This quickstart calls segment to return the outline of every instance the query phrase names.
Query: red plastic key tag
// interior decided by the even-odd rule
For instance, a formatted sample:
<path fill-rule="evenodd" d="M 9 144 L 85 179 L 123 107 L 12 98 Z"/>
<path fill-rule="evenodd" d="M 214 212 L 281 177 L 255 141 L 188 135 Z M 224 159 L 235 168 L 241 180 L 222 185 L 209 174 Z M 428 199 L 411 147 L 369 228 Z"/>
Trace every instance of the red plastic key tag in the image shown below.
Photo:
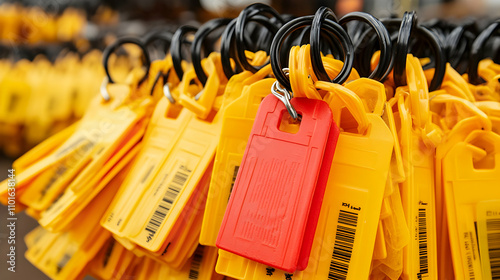
<path fill-rule="evenodd" d="M 288 115 L 285 105 L 273 95 L 269 95 L 262 102 L 259 108 L 225 214 L 216 244 L 219 248 L 261 263 L 290 272 L 304 265 L 304 257 L 308 257 L 310 252 L 301 252 L 305 235 L 309 237 L 308 228 L 317 223 L 318 216 L 312 204 L 321 203 L 324 192 L 324 186 L 319 186 L 316 194 L 317 183 L 324 184 L 327 180 L 318 180 L 323 162 L 326 144 L 335 145 L 338 134 L 338 127 L 329 142 L 330 129 L 332 125 L 332 115 L 329 107 L 324 101 L 301 98 L 292 99 L 291 104 L 302 118 L 298 130 L 283 129 L 283 123 Z M 331 165 L 333 152 L 328 151 L 325 164 Z"/>

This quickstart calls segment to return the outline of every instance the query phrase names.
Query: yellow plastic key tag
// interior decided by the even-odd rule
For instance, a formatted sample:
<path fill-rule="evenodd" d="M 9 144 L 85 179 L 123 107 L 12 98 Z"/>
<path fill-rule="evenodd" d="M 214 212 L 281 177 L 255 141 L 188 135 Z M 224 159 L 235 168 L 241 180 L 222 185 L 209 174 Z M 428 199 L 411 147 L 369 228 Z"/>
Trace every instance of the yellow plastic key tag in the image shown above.
<path fill-rule="evenodd" d="M 102 103 L 99 97 L 94 104 L 95 111 L 91 110 L 81 122 L 79 128 L 62 146 L 49 156 L 31 166 L 18 176 L 19 185 L 29 184 L 29 188 L 19 198 L 21 202 L 25 202 L 31 207 L 39 211 L 47 208 L 62 192 L 70 181 L 79 176 L 89 180 L 87 172 L 91 174 L 119 147 L 123 138 L 144 115 L 146 108 L 141 111 L 135 111 L 127 106 L 120 106 L 128 91 L 121 90 L 114 92 L 113 98 L 110 102 Z"/>
<path fill-rule="evenodd" d="M 125 249 L 121 244 L 117 242 L 113 239 L 110 239 L 110 243 L 108 247 L 103 247 L 104 257 L 97 262 L 96 261 L 93 270 L 91 267 L 91 271 L 98 274 L 101 278 L 107 279 L 111 279 L 115 278 L 120 279 L 127 276 L 127 271 L 129 267 L 132 263 L 136 257 L 132 252 Z"/>
<path fill-rule="evenodd" d="M 449 151 L 452 148 L 458 143 L 464 141 L 471 132 L 484 129 L 482 122 L 480 117 L 477 116 L 464 119 L 458 122 L 448 134 L 444 141 L 437 146 L 435 157 L 435 176 L 436 187 L 435 191 L 437 236 L 438 267 L 439 278 L 454 279 L 453 265 L 450 261 L 451 257 L 451 250 L 449 242 L 448 227 L 445 208 L 446 208 L 444 194 L 443 171 L 442 167 L 443 163 L 443 159 Z"/>
<path fill-rule="evenodd" d="M 157 105 L 149 124 L 143 142 L 143 147 L 135 160 L 129 176 L 125 180 L 119 192 L 111 204 L 103 218 L 100 224 L 105 228 L 118 236 L 123 237 L 121 231 L 126 222 L 126 216 L 132 209 L 137 202 L 140 195 L 149 185 L 155 176 L 159 171 L 161 164 L 165 159 L 166 155 L 171 147 L 177 140 L 189 122 L 193 115 L 190 111 L 179 109 L 166 98 L 162 98 Z"/>
<path fill-rule="evenodd" d="M 46 157 L 64 143 L 71 135 L 75 130 L 78 125 L 78 122 L 47 139 L 43 142 L 14 161 L 13 165 L 13 169 L 15 169 L 17 174 L 19 174 L 38 161 Z M 0 202 L 4 204 L 8 204 L 7 203 L 8 180 L 5 180 L 0 183 Z M 22 192 L 26 187 L 26 183 L 24 187 L 16 186 L 16 191 L 19 196 Z"/>
<path fill-rule="evenodd" d="M 168 242 L 164 251 L 158 257 L 164 262 L 166 262 L 174 266 L 186 262 L 190 255 L 190 251 L 185 248 L 192 248 L 198 245 L 199 239 L 199 235 L 201 230 L 207 194 L 210 182 L 211 175 L 213 169 L 211 164 L 205 172 L 197 187 L 196 191 L 184 208 L 181 215 L 176 223 L 181 225 L 178 231 L 173 230 L 165 242 Z"/>
<path fill-rule="evenodd" d="M 119 216 L 112 212 L 108 214 L 105 226 L 112 229 L 115 234 L 125 237 L 146 249 L 153 252 L 163 252 L 168 244 L 164 242 L 174 227 L 186 204 L 194 192 L 203 175 L 213 159 L 219 138 L 222 119 L 220 113 L 224 111 L 219 109 L 219 113 L 212 111 L 207 120 L 201 120 L 197 118 L 192 118 L 182 127 L 178 129 L 169 146 L 163 154 L 163 160 L 160 164 L 153 178 L 146 183 L 147 189 L 139 189 L 134 185 L 127 186 L 128 194 L 124 191 L 117 202 L 121 204 L 124 208 Z"/>
<path fill-rule="evenodd" d="M 220 54 L 218 53 L 212 52 L 208 58 L 204 59 L 202 63 L 209 74 L 206 85 L 194 96 L 189 95 L 190 91 L 189 88 L 193 79 L 197 79 L 193 68 L 186 72 L 183 77 L 181 93 L 179 102 L 181 105 L 195 113 L 200 119 L 206 119 L 212 110 L 216 96 L 223 92 L 224 87 L 227 82 L 222 70 L 222 65 L 220 61 Z"/>
<path fill-rule="evenodd" d="M 447 62 L 446 68 L 445 75 L 440 89 L 429 94 L 432 96 L 437 94 L 440 92 L 444 92 L 451 95 L 464 99 L 471 102 L 475 101 L 474 95 L 470 89 L 466 80 Z M 431 77 L 426 80 L 429 80 L 433 77 Z"/>
<path fill-rule="evenodd" d="M 485 279 L 482 274 L 482 265 L 476 235 L 476 223 L 481 215 L 477 213 L 478 204 L 482 201 L 500 199 L 500 163 L 500 136 L 490 131 L 473 131 L 465 140 L 454 145 L 443 159 L 443 184 L 446 203 L 446 211 L 451 248 L 453 264 L 456 279 Z"/>
<path fill-rule="evenodd" d="M 112 196 L 116 193 L 130 170 L 131 165 L 130 163 L 138 153 L 140 148 L 140 144 L 135 143 L 138 139 L 129 143 L 129 147 L 122 149 L 106 164 L 89 184 L 94 187 L 86 191 L 74 191 L 71 187 L 73 184 L 46 210 L 40 213 L 40 217 L 38 218 L 39 224 L 53 231 L 62 231 L 76 218 L 86 206 L 94 200 L 102 199 L 100 192 L 105 188 L 112 188 L 115 190 Z M 109 197 L 110 202 L 113 197 Z"/>
<path fill-rule="evenodd" d="M 399 115 L 401 119 L 400 138 L 403 160 L 405 167 L 406 175 L 406 180 L 401 183 L 401 197 L 405 211 L 406 217 L 411 238 L 410 243 L 405 249 L 405 264 L 404 275 L 409 279 L 421 279 L 418 277 L 430 277 L 436 280 L 437 274 L 437 266 L 435 213 L 434 182 L 434 150 L 430 149 L 425 146 L 421 137 L 412 128 L 412 121 L 409 110 L 405 107 L 405 99 L 402 95 L 398 102 Z"/>
<path fill-rule="evenodd" d="M 104 212 L 112 196 L 116 191 L 116 187 L 105 189 L 101 194 L 100 199 L 92 201 L 86 208 L 84 213 L 78 221 L 74 221 L 68 231 L 63 233 L 49 234 L 49 240 L 40 241 L 40 246 L 34 246 L 26 252 L 26 258 L 51 278 L 56 279 L 73 279 L 78 276 L 99 251 L 109 238 L 110 234 L 99 226 L 98 219 Z"/>
<path fill-rule="evenodd" d="M 372 255 L 382 202 L 388 174 L 393 145 L 393 140 L 390 130 L 380 117 L 372 113 L 366 114 L 362 104 L 361 111 L 349 110 L 353 114 L 362 114 L 354 117 L 360 120 L 367 119 L 367 128 L 363 135 L 344 131 L 340 135 L 333 161 L 315 236 L 309 264 L 303 272 L 303 279 L 367 279 L 369 274 Z M 340 88 L 333 84 L 317 82 L 315 86 L 330 92 L 325 96 L 326 100 L 333 100 L 330 95 L 342 95 Z M 352 123 L 347 119 L 335 121 L 341 125 Z M 337 102 L 329 103 L 332 109 L 343 104 Z"/>
<path fill-rule="evenodd" d="M 163 250 L 164 241 L 177 221 L 181 212 L 198 184 L 208 165 L 212 162 L 219 137 L 220 127 L 220 122 L 209 123 L 193 117 L 185 129 L 182 136 L 168 153 L 166 162 L 162 165 L 162 169 L 156 176 L 151 185 L 139 202 L 137 208 L 133 210 L 124 231 L 129 239 L 141 246 L 153 252 Z"/>
<path fill-rule="evenodd" d="M 223 276 L 219 275 L 214 272 L 214 267 L 217 256 L 217 249 L 214 247 L 206 247 L 199 245 L 196 249 L 193 255 L 189 260 L 183 267 L 179 269 L 175 269 L 167 265 L 162 265 L 158 274 L 159 279 L 168 279 L 177 280 L 190 279 L 211 280 L 213 279 L 222 280 Z"/>
<path fill-rule="evenodd" d="M 434 177 L 434 148 L 426 145 L 422 136 L 430 120 L 429 104 L 428 103 L 429 97 L 426 79 L 418 59 L 408 54 L 407 63 L 407 78 L 408 86 L 403 88 L 402 92 L 407 91 L 407 95 L 401 93 L 398 100 L 398 111 L 400 119 L 400 129 L 399 133 L 404 167 L 406 174 L 406 180 L 401 183 L 401 197 L 411 238 L 410 243 L 404 250 L 404 277 L 408 279 L 420 279 L 424 277 L 437 278 L 437 258 L 435 212 Z"/>

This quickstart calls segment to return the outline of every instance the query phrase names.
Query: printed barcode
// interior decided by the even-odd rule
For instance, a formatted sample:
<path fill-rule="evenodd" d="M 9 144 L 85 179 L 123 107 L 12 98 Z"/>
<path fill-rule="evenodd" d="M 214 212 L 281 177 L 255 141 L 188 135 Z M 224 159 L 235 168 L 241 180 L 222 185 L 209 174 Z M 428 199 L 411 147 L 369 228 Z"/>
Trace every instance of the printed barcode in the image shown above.
<path fill-rule="evenodd" d="M 174 177 L 153 215 L 146 227 L 146 230 L 150 232 L 149 236 L 147 238 L 147 242 L 149 242 L 157 231 L 171 208 L 173 203 L 181 191 L 183 186 L 187 180 L 191 170 L 187 169 L 184 165 L 181 165 Z"/>
<path fill-rule="evenodd" d="M 424 277 L 428 276 L 428 262 L 428 256 L 427 233 L 427 229 L 426 208 L 418 208 L 418 234 L 419 256 L 419 268 L 418 279 L 422 279 Z"/>
<path fill-rule="evenodd" d="M 496 219 L 487 219 L 486 223 L 487 227 L 488 250 L 489 252 L 490 264 L 492 279 L 500 279 L 500 218 Z"/>
<path fill-rule="evenodd" d="M 358 217 L 358 213 L 341 210 L 340 211 L 335 239 L 334 248 L 331 261 L 328 279 L 339 280 L 347 279 L 347 276 L 355 238 L 356 229 Z"/>
<path fill-rule="evenodd" d="M 145 183 L 146 179 L 148 178 L 155 166 L 153 165 L 151 165 L 144 174 L 144 175 L 141 180 L 141 182 L 140 180 L 141 184 Z"/>
<path fill-rule="evenodd" d="M 66 252 L 63 256 L 59 261 L 57 264 L 57 273 L 58 275 L 61 271 L 66 265 L 71 258 L 73 254 Z"/>
<path fill-rule="evenodd" d="M 112 239 L 111 240 L 108 247 L 107 247 L 104 258 L 102 265 L 103 267 L 107 267 L 106 266 L 108 262 L 112 252 L 115 245 L 115 241 L 116 240 Z"/>
<path fill-rule="evenodd" d="M 203 256 L 203 248 L 205 247 L 199 246 L 196 250 L 194 254 L 194 256 L 191 263 L 191 267 L 189 273 L 189 279 L 198 279 L 199 275 L 199 271 L 200 269 Z"/>
<path fill-rule="evenodd" d="M 466 258 L 469 276 L 469 280 L 475 280 L 475 276 L 473 262 L 473 251 L 472 247 L 473 242 L 472 237 L 472 232 L 466 232 L 464 233 L 465 243 L 465 247 L 469 249 L 466 253 Z"/>
<path fill-rule="evenodd" d="M 231 183 L 231 186 L 228 199 L 229 201 L 230 195 L 232 192 L 236 178 L 239 170 L 239 166 L 235 166 L 233 171 L 233 175 Z"/>

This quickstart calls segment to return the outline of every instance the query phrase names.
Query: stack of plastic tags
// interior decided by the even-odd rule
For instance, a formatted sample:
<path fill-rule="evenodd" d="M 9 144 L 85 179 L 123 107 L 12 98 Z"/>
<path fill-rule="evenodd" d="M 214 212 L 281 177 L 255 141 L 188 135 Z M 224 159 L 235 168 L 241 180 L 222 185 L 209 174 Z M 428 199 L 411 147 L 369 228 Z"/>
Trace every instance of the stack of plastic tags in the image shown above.
<path fill-rule="evenodd" d="M 2 4 L 0 7 L 0 34 L 0 41 L 4 41 L 12 43 L 24 43 L 33 44 L 43 42 L 68 42 L 81 37 L 85 26 L 87 23 L 85 13 L 73 8 L 67 8 L 59 15 L 46 13 L 41 7 L 24 7 L 20 5 Z"/>
<path fill-rule="evenodd" d="M 223 254 L 224 251 L 221 251 L 220 254 L 217 267 L 217 272 L 221 269 L 232 270 L 236 273 L 239 271 L 235 267 L 241 268 L 239 269 L 240 275 L 230 275 L 242 279 L 262 279 L 268 277 L 275 277 L 276 279 L 280 279 L 284 278 L 289 279 L 318 279 L 332 277 L 343 277 L 343 275 L 334 275 L 338 271 L 335 266 L 336 261 L 331 262 L 331 259 L 336 257 L 335 253 L 331 253 L 334 251 L 333 245 L 332 243 L 332 247 L 327 249 L 331 251 L 328 253 L 329 257 L 325 258 L 312 255 L 309 262 L 309 266 L 307 266 L 307 259 L 308 257 L 299 261 L 305 262 L 305 266 L 302 262 L 302 270 L 306 268 L 304 272 L 298 271 L 290 273 L 290 272 L 279 270 L 276 268 L 268 266 L 240 258 L 237 258 L 235 255 Z M 329 205 L 330 201 L 328 201 L 333 195 L 328 191 L 332 188 L 330 184 L 334 184 L 331 178 L 325 177 L 323 179 L 329 182 L 325 185 L 326 187 L 325 199 L 323 202 L 323 208 L 318 207 L 320 203 L 315 202 L 316 209 L 312 208 L 310 213 L 314 213 L 316 210 L 317 216 L 316 218 L 317 220 L 319 215 L 318 227 L 316 234 L 319 238 L 314 238 L 314 230 L 304 234 L 309 237 L 306 239 L 311 242 L 310 244 L 304 243 L 302 248 L 308 254 L 307 250 L 312 248 L 313 254 L 319 251 L 323 251 L 321 255 L 326 255 L 322 249 L 324 248 L 323 242 L 325 235 L 326 219 L 326 215 L 331 214 L 327 212 L 324 214 L 325 204 Z M 351 110 L 355 111 L 354 116 L 363 119 L 364 116 L 366 118 L 365 110 L 362 102 L 357 95 L 348 90 L 345 97 L 351 101 L 348 106 Z M 297 54 L 292 50 L 290 54 L 290 83 L 293 85 L 304 85 L 304 83 L 295 83 L 294 79 L 297 79 L 293 71 L 296 70 L 310 70 L 307 65 L 294 64 L 293 60 L 297 58 Z M 301 96 L 313 98 L 318 99 L 317 95 L 321 100 L 321 96 L 313 87 L 312 89 L 306 85 L 304 89 L 297 89 L 292 88 L 294 96 Z M 292 122 L 291 129 L 290 126 L 290 120 L 287 128 L 286 121 L 282 121 L 280 125 L 280 129 L 288 129 L 289 132 L 296 133 L 301 128 L 297 128 L 297 124 Z M 331 60 L 337 63 L 327 64 L 326 69 L 330 70 L 329 74 L 333 71 L 338 71 L 334 74 L 338 74 L 340 71 L 338 61 Z M 331 106 L 333 114 L 333 119 L 337 122 L 335 123 L 340 123 L 340 111 L 341 105 L 337 108 L 333 108 Z M 314 73 L 306 73 L 299 77 L 302 81 L 310 79 L 315 79 Z M 336 210 L 326 210 L 329 211 L 337 211 L 332 215 L 342 216 L 339 223 L 342 223 L 342 221 L 346 221 L 343 217 L 339 206 L 335 205 Z M 335 236 L 335 224 L 330 225 L 330 239 L 334 240 Z M 311 58 L 301 57 L 296 61 L 299 63 L 307 63 Z M 392 140 L 390 134 L 387 149 L 389 155 L 392 148 L 390 144 Z M 337 158 L 339 146 L 337 146 L 337 151 L 333 159 L 333 164 L 329 163 L 331 164 L 333 173 L 333 166 L 335 166 L 335 158 Z M 332 93 L 328 95 L 326 95 L 324 100 L 329 101 L 334 98 Z M 309 53 L 309 49 L 306 45 L 301 53 L 305 54 Z M 345 263 L 342 261 L 337 262 L 341 268 L 345 267 Z M 384 97 L 385 95 L 382 84 L 379 84 L 382 91 L 380 93 L 384 94 L 379 96 Z M 376 225 L 378 221 L 378 218 L 376 218 L 372 228 L 376 230 Z M 313 222 L 307 225 L 311 228 L 317 226 Z M 343 93 L 347 90 L 342 91 L 343 87 L 341 85 L 339 89 L 336 90 Z M 350 125 L 346 125 L 347 129 L 352 129 L 351 123 L 347 122 Z M 356 98 L 357 97 L 358 103 L 352 102 L 352 98 Z M 386 170 L 388 170 L 389 165 L 388 156 L 387 159 Z M 323 166 L 320 172 L 324 172 L 329 173 L 328 169 L 323 170 Z M 367 258 L 368 262 L 366 267 L 369 268 L 370 257 Z M 367 201 L 363 201 L 363 211 L 366 205 Z M 356 211 L 361 211 L 361 208 L 359 208 L 354 205 L 351 205 L 358 210 Z M 382 103 L 377 107 L 382 108 L 383 103 L 383 98 L 381 99 Z M 333 149 L 330 149 L 330 155 L 333 156 Z M 361 254 L 356 254 L 357 259 L 361 257 Z M 329 87 L 330 85 L 326 83 L 322 86 Z M 322 262 L 318 264 L 315 262 L 321 259 Z M 341 272 L 347 274 L 347 270 L 344 271 L 340 270 L 340 274 Z M 300 126 L 306 126 L 305 122 L 300 124 Z M 332 148 L 336 146 L 331 144 L 328 147 Z M 382 183 L 385 188 L 385 177 Z M 289 24 L 292 25 L 296 23 L 295 20 Z M 318 179 L 318 189 L 320 185 L 320 179 Z M 346 212 L 350 213 L 349 209 L 350 206 L 344 205 L 349 208 Z M 337 244 L 340 248 L 345 244 Z M 342 132 L 339 141 L 339 145 L 342 137 Z M 356 227 L 357 223 L 350 226 Z M 286 25 L 282 28 L 286 28 L 290 25 Z M 366 121 L 365 125 L 362 129 L 366 129 Z M 366 278 L 368 275 L 368 269 L 366 272 Z M 271 50 L 271 60 L 273 53 Z M 380 197 L 380 204 L 382 200 L 382 197 Z M 353 87 L 357 84 L 352 83 Z M 310 219 L 309 222 L 313 221 L 314 219 Z M 351 228 L 346 227 L 348 231 Z M 325 157 L 329 154 L 325 153 Z M 238 179 L 236 179 L 236 183 L 238 183 Z M 380 208 L 375 212 L 379 212 Z M 378 206 L 374 205 L 375 209 Z M 327 104 L 334 104 L 329 102 Z M 320 215 L 320 208 L 322 213 Z M 342 254 L 339 250 L 338 253 Z M 343 203 L 337 203 L 341 205 Z M 349 217 L 345 218 L 349 220 Z M 369 238 L 367 235 L 365 238 Z M 380 122 L 382 120 L 379 118 Z M 312 242 L 314 240 L 314 245 Z M 357 213 L 352 214 L 356 215 Z M 302 254 L 304 251 L 301 251 Z M 297 67 L 297 65 L 301 65 Z M 325 93 L 323 90 L 323 94 Z M 344 225 L 340 225 L 341 227 Z M 339 238 L 339 242 L 341 242 Z M 293 98 L 292 103 L 293 105 Z M 336 204 L 335 202 L 332 203 Z M 374 234 L 373 239 L 374 241 Z M 276 75 L 276 69 L 275 72 Z"/>
<path fill-rule="evenodd" d="M 89 274 L 98 279 L 122 279 L 131 274 L 131 269 L 136 258 L 134 253 L 128 250 L 112 238 L 110 238 L 97 255 L 89 262 Z"/>
<path fill-rule="evenodd" d="M 28 249 L 25 254 L 26 258 L 34 265 L 47 275 L 53 279 L 81 279 L 87 272 L 87 264 L 93 260 L 109 239 L 111 235 L 99 225 L 99 219 L 104 213 L 110 201 L 120 186 L 131 165 L 129 165 L 108 184 L 107 188 L 100 193 L 98 198 L 93 200 L 82 212 L 68 227 L 66 231 L 57 233 L 48 231 L 40 227 L 37 228 L 26 236 L 26 242 Z"/>
<path fill-rule="evenodd" d="M 97 94 L 104 75 L 101 64 L 102 58 L 101 52 L 96 50 L 88 53 L 80 59 L 75 53 L 69 53 L 62 55 L 53 63 L 49 62 L 44 56 L 38 56 L 31 62 L 20 60 L 14 63 L 7 60 L 2 60 L 0 74 L 0 90 L 1 108 L 0 119 L 2 140 L 0 144 L 1 149 L 8 155 L 13 157 L 18 156 L 50 136 L 60 131 L 82 117 L 90 102 Z M 119 67 L 113 62 L 109 64 L 113 70 Z M 124 64 L 124 68 L 129 66 Z"/>
<path fill-rule="evenodd" d="M 130 176 L 123 185 L 102 221 L 102 225 L 114 234 L 115 238 L 125 246 L 138 254 L 157 261 L 156 267 L 166 266 L 165 273 L 181 276 L 189 272 L 189 264 L 199 262 L 200 257 L 192 258 L 199 245 L 199 237 L 210 179 L 215 151 L 218 142 L 225 101 L 217 100 L 222 98 L 227 80 L 221 69 L 220 54 L 214 52 L 201 61 L 202 70 L 208 75 L 204 86 L 192 65 L 175 73 L 183 78 L 176 89 L 171 90 L 171 100 L 165 98 L 161 100 L 155 110 L 148 134 L 144 141 L 145 145 L 141 152 Z M 201 266 L 203 279 L 211 279 L 217 255 L 216 249 L 206 249 L 197 254 L 206 259 L 206 264 Z M 179 45 L 189 27 L 182 27 L 173 37 L 171 47 L 172 57 L 176 52 Z M 193 42 L 194 47 L 202 37 L 201 32 L 197 32 Z M 215 24 L 210 22 L 199 29 Z M 224 22 L 214 23 L 221 26 Z"/>
<path fill-rule="evenodd" d="M 255 71 L 246 71 L 233 75 L 229 80 L 224 93 L 225 99 L 225 108 L 222 118 L 221 134 L 217 148 L 214 164 L 200 237 L 200 244 L 215 247 L 217 238 L 231 192 L 233 188 L 253 124 L 260 104 L 263 98 L 267 96 L 274 79 L 265 78 L 272 72 L 269 64 Z M 239 17 L 230 23 L 222 36 L 222 40 L 230 47 L 232 36 L 238 37 L 237 33 L 244 29 L 243 23 L 246 13 L 255 8 L 275 16 L 278 14 L 269 7 L 259 4 L 255 4 L 248 7 L 241 12 Z M 268 55 L 262 51 L 255 53 L 246 52 L 247 57 L 251 59 L 251 65 L 263 65 L 268 59 Z M 240 24 L 240 29 L 236 31 L 230 27 Z M 237 45 L 235 52 L 242 52 Z M 220 252 L 221 255 L 227 252 Z"/>
<path fill-rule="evenodd" d="M 498 94 L 495 90 L 498 84 L 499 67 L 490 59 L 479 60 L 485 43 L 499 23 L 493 23 L 480 34 L 474 42 L 469 63 L 468 73 L 461 78 L 455 75 L 453 81 L 459 90 L 435 91 L 430 103 L 435 121 L 445 133 L 444 141 L 436 149 L 436 201 L 441 207 L 437 213 L 438 226 L 439 266 L 439 277 L 467 279 L 495 279 L 500 277 L 500 268 L 498 254 L 500 248 L 499 243 L 498 210 L 500 206 L 499 194 L 497 190 L 500 178 L 497 164 L 500 126 L 497 119 L 500 106 Z"/>
<path fill-rule="evenodd" d="M 32 157 L 23 157 L 13 164 L 18 173 L 17 178 L 18 201 L 29 207 L 29 213 L 40 220 L 43 225 L 56 231 L 61 229 L 68 225 L 73 219 L 132 158 L 137 151 L 151 110 L 151 106 L 155 103 L 154 98 L 149 96 L 150 91 L 125 85 L 114 84 L 107 87 L 112 96 L 111 101 L 106 101 L 100 96 L 94 99 L 92 104 L 83 119 L 74 126 L 53 137 L 47 142 L 30 152 Z M 5 200 L 6 187 L 2 184 L 2 199 Z M 72 207 L 69 213 L 60 216 L 68 207 Z M 135 77 L 141 77 L 141 73 L 137 73 Z M 144 72 L 138 68 L 136 72 Z"/>
<path fill-rule="evenodd" d="M 415 13 L 405 13 L 402 19 L 379 20 L 367 13 L 350 13 L 339 19 L 327 8 L 320 8 L 313 17 L 286 18 L 267 5 L 255 4 L 244 9 L 236 19 L 213 19 L 200 27 L 182 26 L 171 36 L 163 33 L 141 39 L 121 38 L 103 53 L 92 53 L 81 59 L 71 55 L 62 56 L 53 64 L 40 57 L 31 62 L 0 63 L 2 107 L 16 116 L 0 128 L 1 135 L 37 142 L 36 126 L 47 135 L 58 124 L 62 129 L 15 161 L 18 211 L 24 209 L 42 225 L 26 235 L 27 259 L 52 279 L 80 279 L 89 274 L 99 279 L 238 279 L 243 280 L 290 279 L 495 279 L 500 277 L 500 165 L 500 131 L 499 64 L 479 56 L 500 25 L 497 21 L 476 37 L 470 51 L 457 54 L 440 44 L 455 35 L 458 45 L 469 39 L 455 32 L 435 32 L 417 23 Z M 147 47 L 155 39 L 171 46 L 165 58 L 150 63 Z M 128 48 L 128 58 L 111 54 L 127 42 L 139 45 L 142 53 Z M 0 189 L 1 203 L 7 203 L 8 183 L 4 181 Z M 146 72 L 129 58 L 145 57 Z M 183 47 L 189 43 L 191 63 L 183 59 Z M 467 73 L 454 60 L 469 58 Z M 351 21 L 367 24 L 370 28 L 348 28 Z M 107 78 L 96 68 L 102 56 Z M 98 82 L 102 96 L 93 97 Z M 220 41 L 220 52 L 213 50 Z M 80 80 L 69 73 L 79 73 Z"/>
<path fill-rule="evenodd" d="M 434 146 L 432 142 L 426 140 L 426 135 L 432 126 L 429 110 L 429 97 L 426 79 L 419 61 L 409 54 L 406 65 L 406 78 L 408 85 L 396 89 L 398 114 L 400 121 L 400 125 L 398 133 L 405 175 L 405 180 L 400 185 L 402 201 L 411 238 L 409 243 L 404 252 L 404 274 L 406 278 L 430 277 L 435 279 L 437 275 L 437 262 L 435 217 L 434 180 Z"/>

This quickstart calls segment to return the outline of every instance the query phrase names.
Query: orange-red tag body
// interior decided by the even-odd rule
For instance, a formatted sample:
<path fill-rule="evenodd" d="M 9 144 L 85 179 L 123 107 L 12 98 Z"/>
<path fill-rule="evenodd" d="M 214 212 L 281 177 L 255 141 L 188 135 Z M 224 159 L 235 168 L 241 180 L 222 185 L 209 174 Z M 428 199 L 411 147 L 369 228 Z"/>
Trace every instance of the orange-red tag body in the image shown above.
<path fill-rule="evenodd" d="M 261 103 L 232 192 L 216 244 L 220 248 L 250 259 L 287 271 L 292 272 L 303 266 L 304 258 L 309 256 L 309 252 L 301 252 L 305 235 L 310 237 L 311 225 L 316 225 L 318 217 L 316 209 L 311 210 L 313 202 L 321 204 L 325 186 L 318 187 L 318 194 L 315 193 L 332 122 L 332 115 L 328 105 L 324 101 L 301 98 L 295 98 L 290 101 L 292 105 L 302 117 L 298 131 L 286 132 L 279 129 L 288 114 L 283 103 L 273 95 L 269 95 Z M 329 152 L 330 161 L 326 163 L 330 166 L 333 153 Z M 338 129 L 334 139 L 335 144 L 338 136 Z M 319 182 L 325 184 L 326 179 Z"/>

